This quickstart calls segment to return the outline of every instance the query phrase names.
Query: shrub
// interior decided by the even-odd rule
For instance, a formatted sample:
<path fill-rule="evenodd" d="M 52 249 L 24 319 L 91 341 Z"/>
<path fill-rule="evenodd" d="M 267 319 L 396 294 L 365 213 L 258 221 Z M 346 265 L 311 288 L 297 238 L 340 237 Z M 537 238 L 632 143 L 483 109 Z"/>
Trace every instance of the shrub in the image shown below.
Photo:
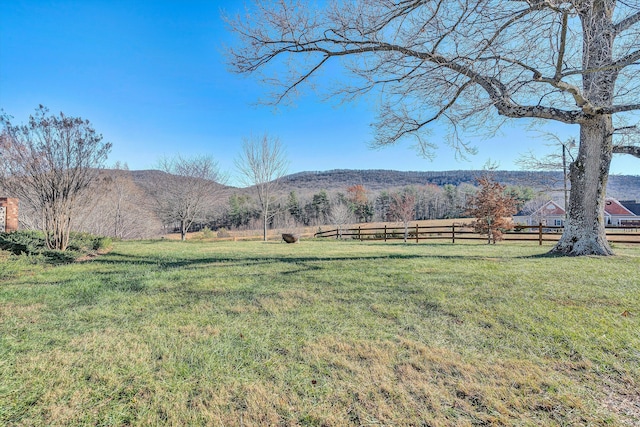
<path fill-rule="evenodd" d="M 97 251 L 110 249 L 113 243 L 113 240 L 109 237 L 98 237 L 93 240 L 95 241 L 94 242 L 93 249 Z"/>
<path fill-rule="evenodd" d="M 112 240 L 107 237 L 102 237 L 96 236 L 86 233 L 71 233 L 69 244 L 66 251 L 51 250 L 46 247 L 44 232 L 29 230 L 21 230 L 10 233 L 0 233 L 0 249 L 7 251 L 15 255 L 25 255 L 35 257 L 42 257 L 47 262 L 57 264 L 72 262 L 78 257 L 98 251 L 108 249 L 112 244 Z"/>
<path fill-rule="evenodd" d="M 73 251 L 77 251 L 83 253 L 89 253 L 110 248 L 113 242 L 111 238 L 109 237 L 96 236 L 85 232 L 71 232 L 68 248 Z"/>
<path fill-rule="evenodd" d="M 208 239 L 213 238 L 213 233 L 211 229 L 209 227 L 205 226 L 202 230 L 202 236 L 203 238 Z"/>
<path fill-rule="evenodd" d="M 43 232 L 27 230 L 25 231 L 18 231 L 10 233 L 0 233 L 0 249 L 10 252 L 16 255 L 26 254 L 27 255 L 42 253 L 46 248 Z"/>
<path fill-rule="evenodd" d="M 231 237 L 231 235 L 227 229 L 225 228 L 220 228 L 217 232 L 217 237 L 220 238 L 227 238 Z"/>

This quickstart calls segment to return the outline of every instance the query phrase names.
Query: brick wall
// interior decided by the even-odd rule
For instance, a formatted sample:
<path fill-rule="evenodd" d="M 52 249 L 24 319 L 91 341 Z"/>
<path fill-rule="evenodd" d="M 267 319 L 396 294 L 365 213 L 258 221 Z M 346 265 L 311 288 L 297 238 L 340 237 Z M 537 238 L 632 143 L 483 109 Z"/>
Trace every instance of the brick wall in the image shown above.
<path fill-rule="evenodd" d="M 0 197 L 0 207 L 5 207 L 6 220 L 5 224 L 0 224 L 0 232 L 4 231 L 9 232 L 18 231 L 18 199 L 12 198 Z"/>

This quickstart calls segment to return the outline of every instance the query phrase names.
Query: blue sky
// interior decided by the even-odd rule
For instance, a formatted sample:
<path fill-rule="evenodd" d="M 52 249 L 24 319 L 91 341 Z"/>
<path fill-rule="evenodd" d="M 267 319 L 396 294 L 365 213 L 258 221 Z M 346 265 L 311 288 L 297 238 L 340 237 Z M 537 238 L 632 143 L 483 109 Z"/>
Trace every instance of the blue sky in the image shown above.
<path fill-rule="evenodd" d="M 375 106 L 364 101 L 344 105 L 322 102 L 312 93 L 299 98 L 295 106 L 274 108 L 255 104 L 270 90 L 250 79 L 229 73 L 223 53 L 224 46 L 233 42 L 221 19 L 221 9 L 232 13 L 242 9 L 243 1 L 120 1 L 116 0 L 40 1 L 0 0 L 0 107 L 18 122 L 24 122 L 40 103 L 53 111 L 88 119 L 113 147 L 108 163 L 126 162 L 131 169 L 152 169 L 160 157 L 175 155 L 212 155 L 234 180 L 234 160 L 238 155 L 243 138 L 266 133 L 280 138 L 291 162 L 290 172 L 344 168 L 361 169 L 431 170 L 480 169 L 489 159 L 498 163 L 501 169 L 517 170 L 514 160 L 530 149 L 548 150 L 544 141 L 526 129 L 523 120 L 514 121 L 491 140 L 467 139 L 477 146 L 479 152 L 467 161 L 455 159 L 454 153 L 444 144 L 433 161 L 419 158 L 409 141 L 390 147 L 373 150 L 367 147 L 372 138 L 371 124 L 375 117 Z M 630 156 L 615 156 L 611 172 L 621 174 L 639 174 L 640 162 Z M 577 135 L 577 126 L 556 125 L 547 128 L 564 139 Z M 436 141 L 443 131 L 435 127 L 433 137 Z"/>

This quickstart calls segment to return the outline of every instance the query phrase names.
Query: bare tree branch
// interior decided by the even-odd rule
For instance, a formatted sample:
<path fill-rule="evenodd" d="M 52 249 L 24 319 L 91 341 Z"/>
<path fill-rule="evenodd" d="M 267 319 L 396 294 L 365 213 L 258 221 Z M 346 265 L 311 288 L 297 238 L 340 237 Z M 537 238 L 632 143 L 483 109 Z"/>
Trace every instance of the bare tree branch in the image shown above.
<path fill-rule="evenodd" d="M 572 191 L 567 231 L 556 248 L 561 253 L 610 255 L 602 222 L 606 183 L 613 145 L 614 121 L 639 110 L 640 88 L 640 33 L 634 28 L 640 20 L 640 3 L 633 1 L 513 0 L 413 1 L 348 0 L 331 2 L 326 9 L 313 12 L 296 0 L 256 1 L 256 15 L 229 22 L 240 42 L 229 52 L 231 65 L 239 73 L 253 73 L 278 89 L 275 102 L 283 102 L 305 85 L 314 83 L 319 70 L 330 64 L 340 64 L 349 75 L 338 82 L 338 89 L 332 93 L 348 99 L 373 93 L 382 100 L 376 125 L 375 146 L 381 146 L 411 136 L 418 140 L 420 149 L 427 153 L 436 145 L 426 139 L 430 125 L 436 122 L 445 124 L 449 130 L 447 140 L 456 150 L 464 146 L 462 131 L 490 132 L 509 118 L 527 118 L 542 119 L 580 126 L 580 147 L 570 175 Z"/>
<path fill-rule="evenodd" d="M 628 154 L 638 158 L 640 158 L 640 146 L 622 146 L 614 145 L 613 148 L 613 153 L 620 154 Z"/>
<path fill-rule="evenodd" d="M 631 15 L 621 21 L 614 26 L 614 34 L 617 35 L 628 29 L 639 22 L 640 22 L 640 12 Z"/>

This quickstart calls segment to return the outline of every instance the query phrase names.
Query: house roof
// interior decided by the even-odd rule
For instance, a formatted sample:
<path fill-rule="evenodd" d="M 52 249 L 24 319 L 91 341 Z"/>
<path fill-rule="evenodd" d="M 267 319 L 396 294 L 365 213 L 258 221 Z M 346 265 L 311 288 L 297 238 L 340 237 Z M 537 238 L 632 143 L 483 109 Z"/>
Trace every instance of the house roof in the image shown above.
<path fill-rule="evenodd" d="M 565 216 L 565 211 L 559 202 L 556 202 L 551 200 L 541 205 L 543 206 L 533 204 L 524 207 L 516 216 L 539 216 L 543 217 L 556 216 Z M 605 201 L 605 215 L 610 216 L 637 216 L 637 213 L 627 207 L 630 206 L 640 210 L 640 204 L 633 201 L 625 201 L 624 204 L 617 200 L 612 198 L 607 198 Z"/>
<path fill-rule="evenodd" d="M 612 198 L 607 198 L 605 201 L 605 213 L 612 216 L 635 216 L 635 214 L 624 206 L 617 200 Z"/>
<path fill-rule="evenodd" d="M 526 204 L 521 211 L 516 214 L 516 216 L 565 216 L 565 211 L 562 206 L 555 202 L 550 200 L 541 205 L 537 202 L 530 203 Z"/>
<path fill-rule="evenodd" d="M 640 215 L 640 203 L 639 203 L 635 200 L 624 200 L 619 202 L 621 204 L 636 215 Z"/>
<path fill-rule="evenodd" d="M 565 210 L 557 203 L 553 201 L 549 201 L 536 211 L 537 214 L 541 214 L 547 216 L 561 216 L 565 215 Z"/>

